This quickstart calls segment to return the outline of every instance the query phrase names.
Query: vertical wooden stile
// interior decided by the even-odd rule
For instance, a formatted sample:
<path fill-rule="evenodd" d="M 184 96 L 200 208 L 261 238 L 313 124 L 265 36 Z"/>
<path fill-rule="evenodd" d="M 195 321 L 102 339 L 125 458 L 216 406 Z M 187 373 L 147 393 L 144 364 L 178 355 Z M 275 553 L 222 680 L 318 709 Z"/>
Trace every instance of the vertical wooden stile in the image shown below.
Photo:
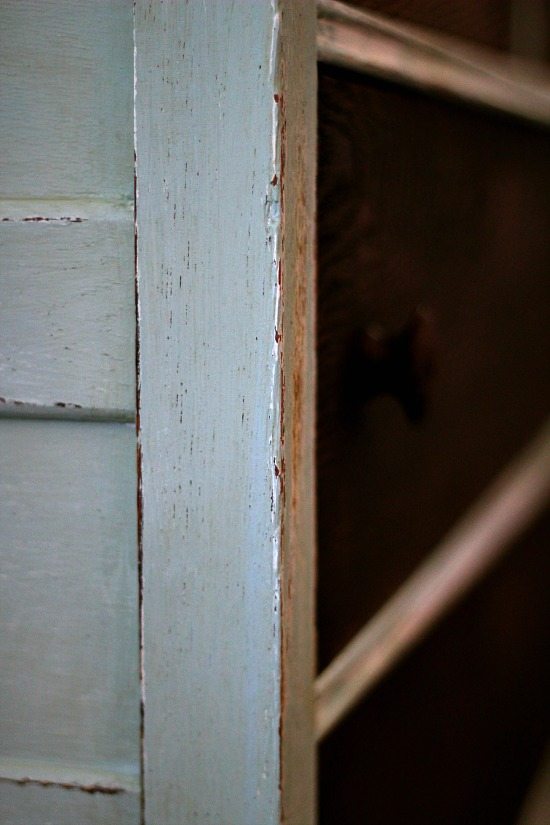
<path fill-rule="evenodd" d="M 316 73 L 315 8 L 313 2 L 165 2 L 137 0 L 135 8 L 135 120 L 137 165 L 136 212 L 139 349 L 139 427 L 141 475 L 143 746 L 145 824 L 219 823 L 309 825 L 315 818 L 313 707 L 314 647 L 314 474 L 314 389 L 313 294 Z"/>

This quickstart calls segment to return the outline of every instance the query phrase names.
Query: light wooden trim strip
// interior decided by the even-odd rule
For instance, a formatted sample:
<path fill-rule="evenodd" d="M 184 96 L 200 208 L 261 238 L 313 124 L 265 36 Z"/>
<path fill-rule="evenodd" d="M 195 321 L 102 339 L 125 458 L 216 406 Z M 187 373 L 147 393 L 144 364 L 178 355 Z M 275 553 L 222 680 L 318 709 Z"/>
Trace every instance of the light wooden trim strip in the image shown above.
<path fill-rule="evenodd" d="M 550 422 L 528 447 L 496 480 L 451 531 L 431 555 L 319 676 L 316 682 L 316 732 L 318 741 L 323 738 L 440 619 L 480 578 L 543 509 L 550 493 Z"/>
<path fill-rule="evenodd" d="M 550 126 L 550 73 L 538 65 L 493 51 L 413 25 L 394 22 L 382 16 L 357 10 L 334 0 L 318 0 L 318 23 L 317 38 L 318 60 L 422 90 L 426 92 L 515 116 L 546 127 Z"/>

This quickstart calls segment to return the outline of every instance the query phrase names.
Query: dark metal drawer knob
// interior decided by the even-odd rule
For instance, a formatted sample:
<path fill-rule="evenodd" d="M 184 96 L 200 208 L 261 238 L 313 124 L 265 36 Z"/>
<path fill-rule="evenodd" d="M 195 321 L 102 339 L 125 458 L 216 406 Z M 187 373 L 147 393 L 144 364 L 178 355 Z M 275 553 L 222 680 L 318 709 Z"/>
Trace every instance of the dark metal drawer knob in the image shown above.
<path fill-rule="evenodd" d="M 396 334 L 389 335 L 373 324 L 359 333 L 356 340 L 352 357 L 352 370 L 350 374 L 349 389 L 356 402 L 365 403 L 381 395 L 393 396 L 400 404 L 411 422 L 419 422 L 426 410 L 430 380 L 434 372 L 435 350 L 435 332 L 433 318 L 428 310 L 419 308 L 412 315 L 405 327 Z"/>

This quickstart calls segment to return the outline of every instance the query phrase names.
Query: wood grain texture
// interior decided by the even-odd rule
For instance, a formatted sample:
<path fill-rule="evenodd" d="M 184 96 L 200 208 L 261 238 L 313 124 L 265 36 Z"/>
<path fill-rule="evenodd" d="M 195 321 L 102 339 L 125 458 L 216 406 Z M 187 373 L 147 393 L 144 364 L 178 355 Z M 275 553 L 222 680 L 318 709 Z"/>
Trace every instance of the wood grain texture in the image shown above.
<path fill-rule="evenodd" d="M 133 266 L 133 220 L 130 211 L 121 208 L 104 217 L 81 217 L 77 220 L 27 220 L 16 218 L 0 222 L 0 399 L 0 416 L 6 408 L 13 414 L 19 413 L 14 401 L 53 408 L 60 412 L 87 410 L 90 417 L 95 409 L 114 417 L 132 417 L 135 409 L 135 310 Z"/>
<path fill-rule="evenodd" d="M 282 643 L 281 678 L 281 821 L 287 825 L 309 825 L 316 820 L 316 754 L 313 718 L 313 680 L 316 664 L 315 594 L 316 590 L 315 513 L 315 454 L 316 354 L 315 350 L 316 286 L 315 256 L 316 224 L 315 184 L 317 172 L 317 74 L 314 3 L 288 1 L 280 4 L 280 49 L 278 65 L 281 202 L 281 303 L 278 329 L 280 340 L 282 439 L 281 491 L 283 508 L 281 542 Z"/>
<path fill-rule="evenodd" d="M 93 794 L 80 791 L 34 785 L 16 785 L 0 782 L 0 820 L 3 825 L 77 825 L 139 825 L 139 795 L 126 793 L 105 795 L 98 793 Z"/>
<path fill-rule="evenodd" d="M 0 705 L 0 755 L 2 763 L 27 760 L 48 762 L 67 781 L 73 781 L 72 772 L 82 770 L 116 772 L 135 782 L 139 763 L 139 707 L 136 533 L 135 428 L 129 425 L 4 420 L 0 422 L 0 505 L 2 574 L 1 578 Z"/>
<path fill-rule="evenodd" d="M 312 467 L 311 306 L 304 307 L 311 293 L 314 100 L 304 104 L 303 83 L 310 85 L 315 65 L 313 4 L 259 2 L 167 4 L 139 1 L 136 7 L 137 89 L 137 196 L 142 508 L 145 815 L 147 823 L 227 822 L 252 825 L 286 822 L 304 825 L 313 821 L 312 646 L 312 498 L 301 498 Z M 288 655 L 302 671 L 292 673 L 293 694 L 282 699 L 303 709 L 299 730 L 285 729 L 283 738 L 297 734 L 304 748 L 293 751 L 293 765 L 281 770 L 282 669 Z M 285 784 L 290 771 L 295 785 L 285 809 Z M 280 610 L 296 613 L 283 630 Z M 293 400 L 283 412 L 282 391 Z"/>
<path fill-rule="evenodd" d="M 132 116 L 132 0 L 95 0 L 91 3 L 80 0 L 4 0 L 0 5 L 0 73 L 2 80 L 0 119 L 0 144 L 5 161 L 0 169 L 0 196 L 13 198 L 75 196 L 109 199 L 131 198 L 133 185 Z"/>

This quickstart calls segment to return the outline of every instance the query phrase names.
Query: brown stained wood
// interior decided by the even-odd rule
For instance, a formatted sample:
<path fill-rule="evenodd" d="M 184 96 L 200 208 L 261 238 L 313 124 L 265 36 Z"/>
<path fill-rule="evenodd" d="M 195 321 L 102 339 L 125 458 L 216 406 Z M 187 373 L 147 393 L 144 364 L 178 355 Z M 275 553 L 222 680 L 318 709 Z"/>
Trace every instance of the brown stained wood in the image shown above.
<path fill-rule="evenodd" d="M 506 50 L 509 48 L 510 32 L 510 7 L 513 0 L 438 0 L 354 0 L 349 4 L 367 11 L 376 11 L 394 19 L 411 22 L 495 48 Z"/>
<path fill-rule="evenodd" d="M 322 67 L 320 75 L 319 228 L 319 405 L 318 409 L 319 527 L 319 595 L 320 667 L 324 667 L 434 546 L 496 474 L 544 421 L 550 405 L 550 345 L 547 326 L 550 208 L 550 144 L 542 133 L 444 104 Z M 394 400 L 382 397 L 363 407 L 348 405 L 345 385 L 350 346 L 357 331 L 376 323 L 389 333 L 400 330 L 417 306 L 428 307 L 436 323 L 435 372 L 427 414 L 417 426 L 411 426 Z"/>
<path fill-rule="evenodd" d="M 318 741 L 323 738 L 373 689 L 407 652 L 415 646 L 490 570 L 550 503 L 550 420 L 524 452 L 498 477 L 452 529 L 441 543 L 320 675 L 316 682 L 316 729 Z"/>
<path fill-rule="evenodd" d="M 502 564 L 395 672 L 320 746 L 320 825 L 498 825 L 514 825 L 550 731 L 548 700 L 550 681 L 548 658 L 550 615 L 548 596 L 549 558 L 548 551 L 549 518 L 535 526 Z"/>
<path fill-rule="evenodd" d="M 550 249 L 550 143 L 542 131 L 321 66 L 319 83 L 318 316 L 318 601 L 319 665 L 322 670 L 415 569 L 503 467 L 528 442 L 546 418 L 550 405 L 550 345 L 548 326 Z M 548 544 L 549 530 L 547 521 L 508 561 L 479 591 L 429 640 L 320 749 L 321 823 L 384 825 L 461 825 L 472 822 L 504 822 L 520 798 L 539 745 L 537 724 L 544 725 L 543 686 L 548 675 L 542 659 L 548 571 L 541 552 Z M 426 415 L 413 426 L 392 397 L 381 397 L 354 407 L 346 384 L 350 349 L 356 334 L 378 324 L 386 337 L 401 331 L 417 307 L 429 309 L 435 324 L 435 373 Z"/>

